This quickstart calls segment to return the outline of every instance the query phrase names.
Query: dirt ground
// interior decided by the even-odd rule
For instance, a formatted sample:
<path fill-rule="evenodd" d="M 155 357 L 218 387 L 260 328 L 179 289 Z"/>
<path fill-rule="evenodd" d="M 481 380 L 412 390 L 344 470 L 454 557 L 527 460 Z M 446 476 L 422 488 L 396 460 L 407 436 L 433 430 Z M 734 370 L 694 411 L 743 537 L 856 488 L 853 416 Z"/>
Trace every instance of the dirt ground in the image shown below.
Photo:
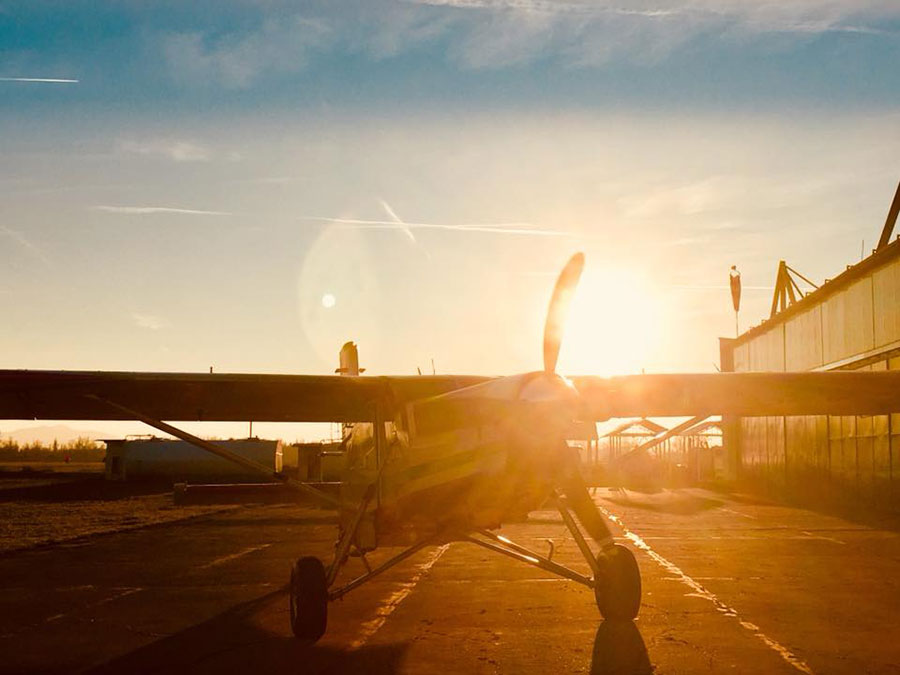
<path fill-rule="evenodd" d="M 174 506 L 171 487 L 163 485 L 134 485 L 106 482 L 94 463 L 82 465 L 64 464 L 49 466 L 26 463 L 31 471 L 5 463 L 0 468 L 0 553 L 41 545 L 63 542 L 95 534 L 113 532 L 180 520 L 235 507 L 218 505 L 202 505 Z"/>

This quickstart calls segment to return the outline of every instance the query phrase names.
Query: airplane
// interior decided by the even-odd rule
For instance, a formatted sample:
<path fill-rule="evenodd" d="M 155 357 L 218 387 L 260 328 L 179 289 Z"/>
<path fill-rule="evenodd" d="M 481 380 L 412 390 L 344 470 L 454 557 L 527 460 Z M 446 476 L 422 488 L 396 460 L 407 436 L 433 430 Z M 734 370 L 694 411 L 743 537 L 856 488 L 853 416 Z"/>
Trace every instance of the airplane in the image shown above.
<path fill-rule="evenodd" d="M 299 640 L 315 643 L 326 631 L 329 604 L 428 546 L 458 541 L 468 542 L 591 588 L 600 614 L 607 619 L 635 619 L 641 603 L 641 576 L 636 560 L 629 548 L 617 543 L 590 495 L 579 471 L 577 451 L 568 445 L 576 425 L 616 418 L 652 416 L 766 416 L 828 414 L 882 414 L 900 411 L 900 372 L 767 372 L 563 377 L 556 370 L 568 308 L 584 267 L 584 254 L 576 253 L 563 268 L 554 286 L 544 327 L 542 370 L 502 377 L 450 375 L 361 376 L 356 348 L 349 342 L 341 351 L 341 366 L 336 375 L 296 375 L 0 370 L 0 419 L 137 420 L 279 482 L 339 512 L 339 526 L 333 556 L 327 564 L 316 557 L 303 556 L 292 565 L 289 588 L 291 630 Z M 172 421 L 247 421 L 345 423 L 347 468 L 337 497 L 256 463 L 174 426 Z M 590 576 L 554 561 L 552 549 L 544 556 L 496 532 L 500 525 L 541 507 L 552 501 L 590 569 Z M 379 546 L 402 546 L 403 550 L 373 569 L 365 555 Z M 366 571 L 339 585 L 338 576 L 351 557 L 359 558 Z"/>

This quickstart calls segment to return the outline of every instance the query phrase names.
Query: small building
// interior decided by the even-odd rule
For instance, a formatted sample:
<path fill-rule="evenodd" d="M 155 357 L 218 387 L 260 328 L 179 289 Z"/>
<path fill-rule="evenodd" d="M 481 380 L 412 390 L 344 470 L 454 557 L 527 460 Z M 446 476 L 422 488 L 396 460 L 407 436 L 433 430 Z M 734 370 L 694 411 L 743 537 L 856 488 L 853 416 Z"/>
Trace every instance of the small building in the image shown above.
<path fill-rule="evenodd" d="M 316 482 L 338 482 L 342 479 L 346 464 L 346 452 L 342 442 L 325 441 L 321 442 L 299 443 L 293 446 L 296 457 L 297 477 L 301 480 Z"/>
<path fill-rule="evenodd" d="M 261 475 L 183 441 L 149 437 L 104 440 L 107 450 L 105 461 L 105 475 L 107 480 L 150 480 L 191 481 L 260 482 Z M 281 441 L 252 439 L 212 441 L 215 445 L 262 465 L 276 473 L 283 470 L 283 453 Z"/>

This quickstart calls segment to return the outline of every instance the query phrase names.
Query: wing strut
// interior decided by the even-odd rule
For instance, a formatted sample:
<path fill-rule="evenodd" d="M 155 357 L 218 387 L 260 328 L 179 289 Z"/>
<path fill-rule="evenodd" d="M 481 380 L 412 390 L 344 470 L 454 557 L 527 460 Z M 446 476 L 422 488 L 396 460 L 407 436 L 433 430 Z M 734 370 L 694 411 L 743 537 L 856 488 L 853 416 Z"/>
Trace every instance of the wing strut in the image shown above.
<path fill-rule="evenodd" d="M 172 435 L 203 450 L 255 472 L 277 480 L 290 487 L 330 506 L 339 506 L 339 500 L 305 483 L 277 473 L 270 468 L 262 464 L 246 458 L 162 421 L 153 418 L 107 399 L 88 393 L 86 397 L 99 401 L 165 433 Z"/>

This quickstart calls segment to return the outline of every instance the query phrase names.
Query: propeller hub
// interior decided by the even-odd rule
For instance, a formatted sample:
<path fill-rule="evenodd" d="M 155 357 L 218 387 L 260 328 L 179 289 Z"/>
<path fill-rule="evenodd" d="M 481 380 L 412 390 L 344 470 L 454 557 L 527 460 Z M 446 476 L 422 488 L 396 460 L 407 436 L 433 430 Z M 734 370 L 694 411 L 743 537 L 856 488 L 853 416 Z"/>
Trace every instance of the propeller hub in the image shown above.
<path fill-rule="evenodd" d="M 538 372 L 526 381 L 520 390 L 518 398 L 525 414 L 521 423 L 528 429 L 528 433 L 543 437 L 548 435 L 558 438 L 564 438 L 571 432 L 574 422 L 582 417 L 582 403 L 580 395 L 569 380 L 555 373 Z"/>

